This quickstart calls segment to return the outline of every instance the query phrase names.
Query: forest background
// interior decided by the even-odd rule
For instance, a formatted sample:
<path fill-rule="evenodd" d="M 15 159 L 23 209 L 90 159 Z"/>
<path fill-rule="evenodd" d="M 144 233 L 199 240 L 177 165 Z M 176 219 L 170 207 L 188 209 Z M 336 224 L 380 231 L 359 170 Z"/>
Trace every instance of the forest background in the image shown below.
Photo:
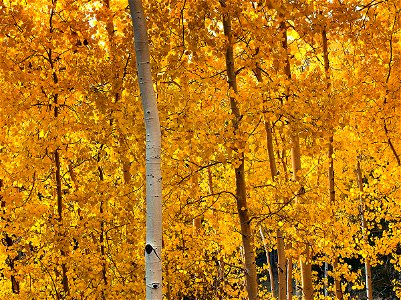
<path fill-rule="evenodd" d="M 162 137 L 163 206 L 163 293 L 166 299 L 288 299 L 299 297 L 306 299 L 340 299 L 381 297 L 391 299 L 401 296 L 400 130 L 401 6 L 398 0 L 300 1 L 149 0 L 143 2 L 147 18 L 154 86 L 157 95 Z M 138 85 L 131 18 L 127 1 L 52 0 L 0 1 L 1 94 L 0 109 L 0 189 L 1 196 L 0 299 L 145 299 L 145 129 Z"/>

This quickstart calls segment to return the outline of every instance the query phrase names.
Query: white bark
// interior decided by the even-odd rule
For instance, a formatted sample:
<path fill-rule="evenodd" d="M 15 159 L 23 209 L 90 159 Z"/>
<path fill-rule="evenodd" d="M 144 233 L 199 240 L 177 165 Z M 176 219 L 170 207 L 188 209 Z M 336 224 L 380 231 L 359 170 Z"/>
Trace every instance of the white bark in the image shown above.
<path fill-rule="evenodd" d="M 138 73 L 138 79 L 144 114 L 146 133 L 146 236 L 145 258 L 146 262 L 146 299 L 150 300 L 158 299 L 162 299 L 162 264 L 161 260 L 162 242 L 162 184 L 160 159 L 161 151 L 161 135 L 157 104 L 155 93 L 153 87 L 151 72 L 149 48 L 146 23 L 141 0 L 129 0 L 130 9 L 134 30 L 136 58 Z"/>

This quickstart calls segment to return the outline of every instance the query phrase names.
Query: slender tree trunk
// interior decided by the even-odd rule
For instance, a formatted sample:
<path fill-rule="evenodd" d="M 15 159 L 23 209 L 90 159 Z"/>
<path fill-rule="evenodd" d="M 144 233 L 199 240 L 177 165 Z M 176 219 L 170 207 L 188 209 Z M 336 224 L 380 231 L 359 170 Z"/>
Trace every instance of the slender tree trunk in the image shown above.
<path fill-rule="evenodd" d="M 54 154 L 55 158 L 56 172 L 55 178 L 56 176 L 57 199 L 57 206 L 59 221 L 59 231 L 64 231 L 63 224 L 63 216 L 62 218 L 63 209 L 61 176 L 61 171 L 60 173 L 61 168 L 60 159 L 58 149 L 56 149 Z M 69 285 L 67 273 L 67 267 L 65 262 L 61 263 L 62 271 L 62 280 L 63 290 L 65 295 L 69 295 L 70 291 L 69 289 Z M 61 257 L 66 257 L 66 253 L 62 246 L 60 250 Z M 58 232 L 62 239 L 65 238 L 64 232 Z M 55 117 L 57 117 L 57 113 L 55 109 Z"/>
<path fill-rule="evenodd" d="M 365 208 L 363 196 L 363 188 L 362 173 L 360 163 L 358 159 L 357 162 L 357 173 L 358 185 L 360 193 L 360 207 L 361 227 L 364 241 L 368 244 L 368 238 L 365 218 L 364 213 Z M 373 300 L 373 290 L 371 270 L 371 266 L 370 261 L 368 257 L 366 257 L 365 260 L 365 279 L 367 299 L 369 300 Z"/>
<path fill-rule="evenodd" d="M 99 239 L 101 255 L 102 263 L 102 278 L 104 286 L 102 290 L 102 298 L 106 297 L 105 296 L 104 293 L 104 289 L 107 285 L 107 267 L 106 263 L 105 242 L 105 226 L 103 218 L 104 218 L 104 210 L 103 205 L 104 207 L 104 202 L 105 201 L 101 200 L 100 205 L 100 211 L 99 209 L 101 219 L 100 228 L 100 234 Z"/>
<path fill-rule="evenodd" d="M 301 267 L 302 283 L 303 299 L 310 300 L 308 299 L 313 299 L 312 269 L 309 245 L 306 245 L 305 250 L 306 257 L 306 261 L 301 260 L 300 263 Z M 278 11 L 279 15 L 283 21 L 280 22 L 280 30 L 282 34 L 282 47 L 285 53 L 285 59 L 284 72 L 288 79 L 291 80 L 291 66 L 288 53 L 287 32 L 287 27 L 284 14 L 279 9 Z M 292 132 L 291 140 L 292 144 L 293 178 L 296 181 L 298 181 L 297 173 L 301 168 L 299 141 L 298 135 Z M 271 154 L 269 152 L 269 158 L 274 157 L 273 151 Z M 268 7 L 273 8 L 271 2 L 268 2 Z M 284 274 L 284 280 L 280 280 L 283 284 L 285 281 L 285 272 Z M 280 296 L 279 294 L 279 299 L 283 299 Z M 281 287 L 278 289 L 282 291 Z M 291 294 L 290 298 L 293 296 Z"/>
<path fill-rule="evenodd" d="M 273 141 L 272 127 L 269 121 L 265 120 L 265 127 L 267 146 L 267 150 L 269 158 L 270 169 L 272 181 L 275 181 L 275 176 L 277 176 L 277 167 L 275 158 L 274 154 Z"/>
<path fill-rule="evenodd" d="M 308 244 L 305 246 L 304 257 L 300 259 L 301 274 L 302 288 L 302 296 L 304 300 L 312 300 L 314 292 L 313 288 L 312 277 L 312 269 L 311 260 L 310 247 Z M 292 162 L 293 178 L 294 182 L 298 182 L 299 178 L 298 174 L 301 169 L 300 151 L 299 138 L 297 134 L 292 133 L 291 137 L 292 143 L 292 149 L 291 154 L 292 158 Z"/>
<path fill-rule="evenodd" d="M 300 259 L 301 270 L 302 284 L 303 300 L 312 300 L 314 291 L 313 292 L 312 273 L 312 267 L 310 261 L 310 252 L 309 245 L 306 245 L 304 255 L 305 253 L 305 261 Z M 287 27 L 285 17 L 283 11 L 279 9 L 277 12 L 282 20 L 279 27 L 282 34 L 282 47 L 284 51 L 285 55 L 285 59 L 284 72 L 288 79 L 291 80 L 291 67 L 289 58 L 287 38 Z M 292 131 L 291 133 L 292 153 L 292 158 L 293 180 L 298 181 L 297 173 L 301 168 L 300 154 L 299 139 L 298 134 Z M 270 8 L 274 8 L 270 2 L 268 4 Z M 289 95 L 286 96 L 288 99 Z"/>
<path fill-rule="evenodd" d="M 309 244 L 306 244 L 304 252 L 304 258 L 300 258 L 301 275 L 302 291 L 302 299 L 307 300 L 312 300 L 314 292 L 313 288 L 312 277 L 312 268 L 311 261 L 310 248 Z M 299 178 L 298 173 L 301 169 L 300 151 L 299 138 L 297 134 L 292 134 L 291 138 L 292 140 L 292 149 L 291 149 L 293 177 L 294 182 L 298 182 Z"/>
<path fill-rule="evenodd" d="M 276 297 L 275 295 L 274 280 L 274 276 L 273 271 L 272 264 L 270 260 L 269 250 L 265 239 L 262 226 L 259 227 L 261 228 L 259 228 L 262 241 L 266 255 L 266 257 L 268 268 L 270 285 L 270 289 L 271 291 L 272 297 Z"/>
<path fill-rule="evenodd" d="M 335 182 L 334 175 L 334 161 L 333 157 L 334 153 L 333 148 L 333 136 L 331 135 L 329 139 L 328 153 L 329 163 L 328 177 L 329 179 L 329 186 L 330 202 L 332 207 L 334 208 L 336 203 L 335 198 L 335 191 L 334 186 Z M 334 276 L 335 295 L 337 299 L 342 300 L 343 298 L 343 294 L 341 284 L 341 278 L 337 276 Z M 337 255 L 335 252 L 335 256 L 333 259 L 333 270 L 335 273 L 338 268 L 338 262 L 339 260 Z M 334 211 L 332 213 L 332 218 L 335 218 Z"/>
<path fill-rule="evenodd" d="M 313 298 L 314 291 L 312 281 L 312 267 L 311 263 L 310 246 L 306 244 L 305 251 L 305 261 L 301 259 L 301 264 L 302 286 L 302 295 L 303 299 L 308 300 L 312 300 Z"/>
<path fill-rule="evenodd" d="M 54 159 L 56 171 L 55 170 L 56 192 L 57 206 L 58 220 L 58 224 L 57 228 L 58 232 L 56 233 L 61 241 L 65 241 L 65 229 L 63 225 L 63 202 L 62 193 L 61 170 L 61 166 L 59 150 L 58 147 L 54 152 Z M 62 276 L 63 296 L 56 290 L 57 298 L 69 296 L 70 292 L 68 279 L 67 272 L 67 267 L 65 262 L 61 263 L 62 272 Z M 53 83 L 57 86 L 59 82 L 57 73 L 54 64 L 53 52 L 50 47 L 47 51 L 47 59 L 49 63 L 52 74 Z M 49 32 L 52 36 L 54 29 L 52 19 L 56 12 L 57 0 L 52 1 L 52 6 L 50 10 L 49 25 Z M 53 98 L 54 114 L 54 119 L 57 119 L 59 114 L 58 93 L 56 93 L 51 97 Z M 64 259 L 67 255 L 66 250 L 69 247 L 65 245 L 61 245 L 60 250 L 60 254 Z M 58 274 L 57 267 L 56 269 L 56 275 Z"/>
<path fill-rule="evenodd" d="M 287 295 L 286 294 L 286 283 L 287 285 L 286 276 L 286 263 L 285 252 L 284 239 L 282 231 L 279 228 L 277 231 L 277 241 L 278 263 L 277 267 L 278 275 L 278 284 L 279 288 L 278 293 L 278 299 L 281 300 L 286 300 Z"/>
<path fill-rule="evenodd" d="M 334 281 L 335 295 L 336 299 L 342 300 L 343 299 L 343 295 L 340 278 L 336 276 L 334 277 Z M 335 256 L 333 262 L 333 271 L 336 272 L 338 268 L 338 266 L 339 260 L 337 256 Z"/>
<path fill-rule="evenodd" d="M 277 241 L 278 263 L 277 267 L 278 271 L 278 300 L 285 300 L 287 292 L 286 285 L 287 284 L 286 279 L 286 263 L 285 250 L 284 239 L 282 231 L 279 228 L 277 231 Z M 273 146 L 272 127 L 271 129 L 270 123 L 265 121 L 265 125 L 267 140 L 267 145 L 270 167 L 271 173 L 271 177 L 273 182 L 275 181 L 275 177 L 277 174 L 277 170 Z"/>
<path fill-rule="evenodd" d="M 258 299 L 258 286 L 253 238 L 247 204 L 245 175 L 244 156 L 243 151 L 237 155 L 239 155 L 240 165 L 235 168 L 236 195 L 237 207 L 240 223 L 245 262 L 245 269 L 246 287 L 249 299 L 254 300 Z M 231 19 L 230 14 L 226 9 L 228 8 L 224 0 L 220 0 L 221 6 L 226 10 L 223 14 L 223 23 L 224 33 L 228 40 L 226 48 L 226 65 L 229 88 L 233 90 L 233 92 L 238 93 L 236 78 L 236 74 L 234 62 L 233 43 L 233 38 L 231 30 Z M 230 104 L 232 113 L 234 117 L 232 122 L 235 132 L 238 132 L 241 115 L 235 98 L 230 96 Z"/>
<path fill-rule="evenodd" d="M 61 165 L 60 160 L 59 149 L 54 150 L 54 158 L 56 170 L 55 174 L 56 188 L 57 201 L 58 223 L 58 234 L 62 240 L 66 239 L 65 238 L 65 234 L 63 226 L 63 202 L 62 193 L 61 170 Z M 64 296 L 68 296 L 70 293 L 68 278 L 67 273 L 67 267 L 65 262 L 61 263 L 62 271 L 62 283 L 64 294 Z M 50 48 L 48 52 L 48 57 L 52 71 L 54 85 L 58 85 L 58 78 L 57 74 L 54 70 L 52 52 Z M 58 95 L 57 93 L 53 96 L 54 112 L 54 118 L 57 119 L 59 114 L 58 109 Z M 62 257 L 66 257 L 66 252 L 63 245 L 60 249 L 60 253 Z M 52 15 L 54 12 L 54 7 L 52 10 Z"/>
<path fill-rule="evenodd" d="M 330 265 L 326 262 L 324 262 L 324 278 L 326 281 L 324 285 L 323 292 L 324 296 L 327 297 L 328 295 L 328 285 L 329 287 L 328 280 L 328 265 Z"/>
<path fill-rule="evenodd" d="M 329 187 L 330 203 L 333 208 L 332 214 L 332 218 L 335 218 L 334 208 L 336 204 L 335 193 L 335 187 L 334 164 L 333 133 L 332 131 L 330 134 L 328 148 L 329 169 L 328 171 Z M 327 37 L 326 28 L 324 27 L 322 31 L 323 54 L 324 64 L 326 79 L 327 93 L 330 95 L 331 82 L 330 77 L 330 68 L 328 46 L 328 41 Z M 336 276 L 334 277 L 335 295 L 337 299 L 342 300 L 343 296 L 341 285 L 341 279 Z M 334 257 L 333 266 L 334 271 L 336 271 L 338 263 L 338 256 Z"/>
<path fill-rule="evenodd" d="M 101 197 L 100 206 L 99 211 L 101 220 L 100 225 L 100 233 L 99 238 L 100 250 L 102 265 L 102 278 L 104 287 L 103 287 L 101 292 L 102 298 L 103 299 L 105 299 L 105 292 L 104 292 L 107 286 L 107 265 L 106 261 L 105 242 L 105 232 L 104 211 L 104 200 L 103 198 L 104 196 L 102 192 Z M 104 175 L 103 170 L 99 165 L 98 167 L 99 177 L 100 182 L 104 182 Z M 98 162 L 100 162 L 100 152 L 98 155 Z"/>
<path fill-rule="evenodd" d="M 292 274 L 293 268 L 292 257 L 288 257 L 287 262 L 287 300 L 292 300 L 293 292 L 293 278 Z"/>
<path fill-rule="evenodd" d="M 312 300 L 314 292 L 313 288 L 312 275 L 312 269 L 310 253 L 310 246 L 306 244 L 304 253 L 305 255 L 305 259 L 300 259 L 303 299 L 306 300 Z M 293 179 L 295 182 L 299 181 L 298 173 L 301 169 L 301 159 L 299 140 L 298 133 L 294 132 L 292 129 L 291 136 L 292 150 L 291 148 L 292 161 Z M 291 67 L 289 58 L 287 38 L 287 26 L 285 20 L 280 23 L 280 29 L 282 33 L 282 47 L 284 51 L 285 55 L 285 62 L 284 71 L 288 79 L 291 80 Z M 281 16 L 284 20 L 284 15 L 280 13 Z"/>
<path fill-rule="evenodd" d="M 333 157 L 334 153 L 333 144 L 333 136 L 332 134 L 329 138 L 328 151 L 329 166 L 328 173 L 329 185 L 329 189 L 330 201 L 331 205 L 335 205 L 335 188 L 334 169 L 334 161 Z"/>
<path fill-rule="evenodd" d="M 146 244 L 145 248 L 146 268 L 146 299 L 150 300 L 157 299 L 162 299 L 162 263 L 161 259 L 162 255 L 162 195 L 161 158 L 161 131 L 156 98 L 154 90 L 151 72 L 149 46 L 147 32 L 146 21 L 141 0 L 129 0 L 130 11 L 134 29 L 136 60 L 138 72 L 138 80 L 144 114 L 146 133 Z"/>
<path fill-rule="evenodd" d="M 383 126 L 384 132 L 386 136 L 386 141 L 388 144 L 393 155 L 396 160 L 398 166 L 401 166 L 401 161 L 400 156 L 396 149 L 392 140 L 391 141 L 390 133 L 389 129 L 387 125 L 391 124 L 385 116 L 383 119 Z M 391 67 L 394 62 L 394 54 L 393 52 L 395 48 L 394 49 L 393 44 L 395 42 L 393 39 L 393 33 L 390 38 L 390 49 L 389 58 L 387 66 L 387 74 L 385 84 L 385 86 L 389 86 L 390 79 L 392 76 L 392 70 L 395 69 Z M 388 99 L 389 89 L 387 88 L 383 103 L 383 108 L 387 107 Z M 394 19 L 394 23 L 395 25 L 395 21 Z"/>
<path fill-rule="evenodd" d="M 278 300 L 285 300 L 287 296 L 286 268 L 285 245 L 284 241 L 283 232 L 278 228 L 276 242 L 277 240 L 278 263 L 277 267 L 278 271 Z M 277 167 L 274 153 L 272 128 L 269 121 L 265 119 L 265 129 L 266 135 L 267 149 L 271 174 L 272 181 L 274 182 L 277 175 Z M 256 77 L 259 82 L 263 81 L 260 71 L 257 64 L 255 71 Z M 274 297 L 274 292 L 272 294 Z"/>

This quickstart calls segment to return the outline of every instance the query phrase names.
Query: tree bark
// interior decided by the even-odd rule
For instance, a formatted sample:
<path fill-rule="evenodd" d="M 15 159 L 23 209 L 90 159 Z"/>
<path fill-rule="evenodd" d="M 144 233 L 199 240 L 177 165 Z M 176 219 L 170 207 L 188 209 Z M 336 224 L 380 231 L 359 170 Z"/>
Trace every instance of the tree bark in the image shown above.
<path fill-rule="evenodd" d="M 280 229 L 278 229 L 276 239 L 277 244 L 278 262 L 277 268 L 278 270 L 278 300 L 286 300 L 287 294 L 286 266 L 285 248 L 285 244 L 284 240 L 283 233 Z M 268 153 L 270 169 L 272 182 L 274 182 L 277 175 L 277 167 L 274 153 L 272 127 L 269 120 L 265 120 L 265 127 L 267 147 L 267 153 Z M 262 83 L 262 77 L 260 73 L 255 72 L 258 81 Z M 274 297 L 274 289 L 272 289 L 272 294 Z M 258 65 L 256 69 L 258 71 Z"/>
<path fill-rule="evenodd" d="M 334 275 L 334 283 L 335 295 L 336 299 L 341 300 L 343 299 L 343 295 L 340 278 L 336 275 L 335 277 Z M 338 262 L 339 260 L 337 256 L 335 256 L 333 262 L 333 270 L 335 273 L 338 268 Z"/>
<path fill-rule="evenodd" d="M 100 203 L 99 212 L 101 220 L 100 225 L 100 232 L 99 237 L 100 251 L 102 263 L 102 275 L 103 285 L 101 293 L 102 297 L 102 300 L 106 298 L 105 294 L 105 290 L 108 283 L 107 278 L 107 268 L 105 242 L 105 232 L 104 211 L 104 201 L 103 196 L 104 198 L 103 191 L 101 194 L 101 198 Z M 102 184 L 104 180 L 104 176 L 103 169 L 99 166 L 98 166 L 99 178 L 99 179 Z M 100 153 L 98 153 L 98 164 L 100 161 Z"/>
<path fill-rule="evenodd" d="M 60 159 L 58 149 L 56 149 L 54 153 L 55 158 L 56 172 L 56 176 L 55 174 L 56 179 L 57 199 L 57 206 L 59 222 L 59 230 L 64 230 L 63 225 L 63 216 L 62 218 L 63 208 L 61 178 L 61 171 L 60 173 L 61 168 Z M 65 262 L 61 263 L 62 271 L 62 280 L 63 290 L 65 295 L 69 295 L 70 291 L 69 289 L 69 285 L 67 273 L 67 267 Z M 62 246 L 60 250 L 61 257 L 66 257 L 66 253 Z M 65 234 L 59 232 L 60 238 L 63 239 L 65 238 Z M 55 117 L 57 117 L 57 113 L 55 111 Z"/>
<path fill-rule="evenodd" d="M 154 90 L 151 72 L 149 46 L 147 32 L 146 21 L 141 0 L 129 0 L 130 11 L 133 24 L 137 67 L 140 92 L 144 114 L 146 133 L 146 245 L 145 249 L 146 269 L 146 299 L 150 300 L 155 299 L 162 299 L 162 202 L 161 152 L 161 131 L 156 98 Z"/>
<path fill-rule="evenodd" d="M 277 267 L 278 275 L 278 284 L 279 288 L 278 293 L 278 299 L 281 300 L 286 300 L 287 295 L 286 284 L 287 286 L 286 275 L 286 265 L 285 250 L 283 233 L 279 228 L 277 231 L 277 241 L 278 263 Z"/>
<path fill-rule="evenodd" d="M 328 171 L 329 189 L 330 205 L 334 208 L 336 204 L 335 193 L 335 187 L 334 164 L 334 157 L 333 139 L 334 141 L 333 133 L 333 129 L 331 129 L 329 140 L 328 149 L 329 168 Z M 325 26 L 322 31 L 323 56 L 326 80 L 327 92 L 330 95 L 331 82 L 330 77 L 330 67 L 328 47 L 328 41 L 327 36 L 326 29 Z M 343 296 L 341 285 L 341 279 L 336 276 L 334 277 L 335 295 L 337 299 L 342 300 Z M 337 268 L 338 262 L 338 258 L 337 254 L 333 254 L 335 255 L 333 263 L 334 272 Z M 332 218 L 335 219 L 335 214 L 333 209 L 332 214 Z"/>
<path fill-rule="evenodd" d="M 277 243 L 278 263 L 277 267 L 278 271 L 278 300 L 286 300 L 287 295 L 286 268 L 285 245 L 284 240 L 283 233 L 279 228 L 277 231 Z M 277 170 L 273 146 L 272 129 L 269 121 L 265 121 L 265 125 L 267 140 L 267 146 L 270 166 L 271 176 L 273 182 L 275 181 L 275 177 L 277 174 Z"/>
<path fill-rule="evenodd" d="M 365 216 L 364 217 L 364 212 L 365 208 L 363 196 L 363 188 L 362 173 L 360 163 L 358 159 L 357 161 L 357 173 L 358 185 L 360 193 L 360 210 L 361 224 L 361 228 L 364 240 L 367 244 L 368 240 L 368 239 Z M 365 280 L 367 299 L 369 300 L 373 300 L 373 290 L 371 270 L 371 266 L 370 261 L 368 257 L 366 257 L 365 260 Z"/>
<path fill-rule="evenodd" d="M 312 269 L 310 253 L 310 246 L 307 244 L 304 251 L 305 257 L 304 259 L 300 259 L 302 286 L 303 300 L 312 300 L 314 292 L 313 288 L 312 277 Z M 291 131 L 291 136 L 292 150 L 291 148 L 292 163 L 293 179 L 295 182 L 299 181 L 298 173 L 301 169 L 301 159 L 299 140 L 298 133 L 294 132 L 294 128 Z M 291 67 L 289 58 L 287 38 L 287 27 L 285 19 L 284 21 L 280 22 L 280 29 L 282 33 L 282 47 L 284 51 L 285 55 L 285 62 L 284 71 L 286 75 L 289 80 L 291 79 Z M 280 13 L 281 16 L 284 20 L 284 15 Z M 293 128 L 293 125 L 290 126 Z"/>
<path fill-rule="evenodd" d="M 287 260 L 287 300 L 292 300 L 293 292 L 293 278 L 292 274 L 293 268 L 292 257 L 288 257 Z"/>
<path fill-rule="evenodd" d="M 308 244 L 305 246 L 304 257 L 300 259 L 301 274 L 302 290 L 302 299 L 307 300 L 313 300 L 313 296 L 314 292 L 312 280 L 312 270 L 310 250 L 310 246 Z M 291 150 L 292 160 L 293 180 L 298 183 L 299 180 L 298 172 L 302 169 L 301 168 L 300 151 L 299 138 L 297 134 L 292 133 L 291 137 L 292 143 L 292 152 Z"/>
<path fill-rule="evenodd" d="M 56 188 L 57 205 L 58 219 L 58 234 L 61 240 L 65 240 L 65 234 L 63 226 L 63 201 L 62 192 L 61 171 L 61 167 L 59 149 L 54 150 L 54 158 L 56 170 L 55 174 Z M 62 262 L 61 266 L 62 270 L 62 287 L 63 285 L 64 296 L 68 296 L 70 293 L 68 278 L 67 273 L 67 267 L 65 262 Z M 56 72 L 54 68 L 54 63 L 52 55 L 52 49 L 48 49 L 48 60 L 50 64 L 51 69 L 53 70 L 52 74 L 53 82 L 56 86 L 58 83 L 58 77 Z M 57 93 L 53 95 L 54 114 L 54 118 L 57 119 L 59 114 L 58 107 L 58 95 Z M 60 249 L 60 253 L 62 257 L 66 257 L 66 252 L 62 245 Z M 54 5 L 50 13 L 54 15 L 55 7 L 57 3 L 55 0 Z M 52 26 L 50 31 L 52 32 Z"/>
<path fill-rule="evenodd" d="M 261 228 L 259 228 L 262 241 L 266 255 L 266 257 L 268 268 L 270 285 L 270 289 L 271 291 L 272 297 L 276 297 L 275 294 L 274 282 L 274 278 L 272 266 L 270 259 L 269 251 L 264 235 L 262 226 L 259 227 Z"/>
<path fill-rule="evenodd" d="M 328 295 L 328 263 L 326 262 L 324 262 L 324 275 L 325 283 L 323 289 L 323 294 L 326 298 Z"/>
<path fill-rule="evenodd" d="M 237 205 L 237 209 L 240 221 L 242 241 L 243 245 L 245 261 L 245 269 L 246 287 L 248 294 L 250 300 L 258 300 L 258 286 L 253 238 L 247 204 L 246 192 L 245 169 L 244 165 L 245 161 L 243 152 L 239 152 L 238 154 L 240 162 L 239 166 L 235 168 L 236 197 Z M 238 93 L 236 78 L 236 74 L 234 62 L 233 43 L 233 38 L 231 28 L 231 19 L 230 14 L 226 9 L 228 8 L 226 4 L 225 0 L 220 0 L 221 6 L 226 10 L 223 14 L 223 25 L 224 33 L 228 40 L 226 48 L 226 64 L 228 81 L 229 87 L 233 92 Z M 239 124 L 241 119 L 241 115 L 235 98 L 230 96 L 230 104 L 232 113 L 234 117 L 232 121 L 234 132 L 238 135 Z"/>

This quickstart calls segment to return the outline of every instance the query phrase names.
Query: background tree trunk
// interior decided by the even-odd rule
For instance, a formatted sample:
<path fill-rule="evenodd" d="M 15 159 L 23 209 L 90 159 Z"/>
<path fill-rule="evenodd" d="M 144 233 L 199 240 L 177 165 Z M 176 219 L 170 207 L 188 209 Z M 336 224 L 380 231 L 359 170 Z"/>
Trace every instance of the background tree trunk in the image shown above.
<path fill-rule="evenodd" d="M 312 300 L 314 291 L 313 292 L 312 273 L 312 269 L 310 253 L 310 246 L 307 244 L 304 251 L 305 257 L 304 259 L 300 259 L 301 274 L 302 280 L 302 287 L 303 299 L 308 300 Z M 292 161 L 293 179 L 296 183 L 299 180 L 298 173 L 301 169 L 301 159 L 299 139 L 298 134 L 292 129 L 290 135 L 291 133 L 291 139 L 292 147 L 291 151 Z M 285 61 L 284 72 L 288 79 L 291 80 L 291 66 L 289 58 L 287 38 L 287 27 L 286 22 L 282 13 L 280 14 L 284 21 L 280 22 L 280 29 L 282 33 L 282 47 L 284 51 L 285 57 Z M 295 126 L 291 125 L 292 128 Z"/>
<path fill-rule="evenodd" d="M 287 300 L 292 300 L 293 292 L 293 278 L 292 274 L 293 268 L 292 257 L 288 257 L 287 260 Z"/>
<path fill-rule="evenodd" d="M 366 230 L 366 222 L 364 214 L 365 207 L 363 197 L 363 188 L 362 173 L 359 160 L 357 160 L 357 169 L 358 185 L 360 193 L 360 210 L 361 224 L 361 228 L 364 240 L 367 244 L 368 240 L 368 236 Z M 373 300 L 373 288 L 372 283 L 371 266 L 370 261 L 368 257 L 366 257 L 365 260 L 365 280 L 367 299 L 369 300 Z"/>
<path fill-rule="evenodd" d="M 330 205 L 334 208 L 336 203 L 335 194 L 335 186 L 334 163 L 334 157 L 333 159 L 334 152 L 333 143 L 334 139 L 333 134 L 333 129 L 329 129 L 331 130 L 329 139 L 328 150 L 329 167 L 328 172 L 329 189 Z M 324 64 L 326 79 L 327 92 L 330 97 L 330 89 L 331 85 L 330 74 L 330 67 L 328 47 L 328 41 L 327 37 L 326 28 L 323 28 L 322 33 L 323 54 Z M 334 276 L 334 280 L 335 294 L 336 298 L 340 300 L 343 299 L 343 294 L 341 286 L 341 278 Z M 338 257 L 336 256 L 333 261 L 333 271 L 336 271 L 338 264 Z M 335 219 L 335 213 L 333 208 L 332 214 L 332 218 Z"/>
<path fill-rule="evenodd" d="M 285 250 L 283 233 L 279 228 L 277 231 L 277 241 L 278 263 L 277 267 L 278 275 L 278 281 L 279 285 L 278 298 L 280 300 L 286 300 L 287 295 L 285 294 L 287 293 L 286 286 L 287 283 L 286 278 L 286 265 Z"/>
<path fill-rule="evenodd" d="M 287 296 L 286 266 L 285 247 L 283 232 L 278 228 L 276 239 L 277 244 L 278 262 L 277 268 L 278 272 L 278 300 L 285 300 Z M 277 167 L 274 152 L 272 128 L 270 121 L 265 119 L 265 127 L 267 147 L 267 152 L 269 160 L 270 169 L 272 182 L 274 182 L 277 175 Z M 257 64 L 254 72 L 256 75 L 257 80 L 261 83 L 263 81 L 261 73 Z M 271 283 L 272 296 L 274 297 L 274 282 Z M 269 269 L 271 268 L 270 261 L 269 263 Z M 272 280 L 273 276 L 271 276 L 271 282 Z M 266 252 L 266 253 L 268 257 L 268 253 Z"/>
<path fill-rule="evenodd" d="M 259 227 L 261 228 L 259 228 L 262 241 L 266 255 L 266 257 L 268 268 L 270 285 L 270 289 L 271 291 L 272 297 L 275 297 L 274 280 L 273 270 L 272 265 L 270 259 L 269 249 L 268 249 L 266 241 L 264 235 L 262 226 Z"/>
<path fill-rule="evenodd" d="M 254 244 L 249 215 L 247 206 L 244 158 L 243 151 L 237 155 L 239 155 L 240 165 L 235 168 L 236 197 L 237 207 L 240 223 L 245 262 L 245 269 L 246 286 L 249 299 L 254 300 L 258 299 L 258 285 L 256 268 Z M 236 74 L 234 62 L 233 39 L 231 29 L 231 18 L 229 12 L 225 11 L 223 14 L 223 23 L 224 33 L 228 40 L 226 50 L 226 65 L 229 88 L 233 90 L 236 94 L 238 92 L 236 78 Z M 238 132 L 241 115 L 235 99 L 236 98 L 230 97 L 230 104 L 232 113 L 234 117 L 232 121 L 235 133 Z M 223 8 L 227 9 L 225 1 L 221 0 L 220 3 Z"/>
<path fill-rule="evenodd" d="M 305 246 L 304 257 L 300 259 L 301 274 L 302 288 L 302 298 L 305 300 L 313 300 L 313 295 L 314 293 L 312 279 L 312 270 L 310 250 L 310 246 L 308 244 Z M 301 168 L 300 151 L 299 138 L 297 134 L 292 133 L 291 139 L 292 139 L 292 158 L 293 180 L 297 183 L 299 180 L 298 172 L 302 169 Z"/>

